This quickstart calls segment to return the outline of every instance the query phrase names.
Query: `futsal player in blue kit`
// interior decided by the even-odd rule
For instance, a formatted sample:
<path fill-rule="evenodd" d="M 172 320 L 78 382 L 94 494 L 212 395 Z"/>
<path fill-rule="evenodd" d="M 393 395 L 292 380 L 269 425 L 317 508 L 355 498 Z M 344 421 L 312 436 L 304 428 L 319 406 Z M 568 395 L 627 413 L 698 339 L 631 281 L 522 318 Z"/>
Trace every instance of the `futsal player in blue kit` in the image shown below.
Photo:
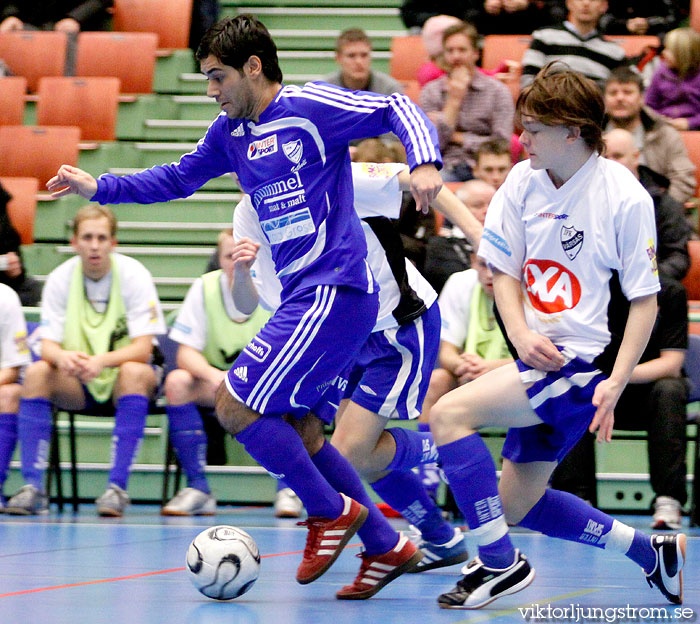
<path fill-rule="evenodd" d="M 587 429 L 598 432 L 598 441 L 611 441 L 615 405 L 646 345 L 656 317 L 656 293 L 659 289 L 655 252 L 655 227 L 652 199 L 623 166 L 605 158 L 602 138 L 603 100 L 595 84 L 563 65 L 549 64 L 519 96 L 515 112 L 524 129 L 520 138 L 531 159 L 515 166 L 490 204 L 478 253 L 493 269 L 495 298 L 509 337 L 521 358 L 443 396 L 430 411 L 431 426 L 445 474 L 479 547 L 479 556 L 463 568 L 464 578 L 437 600 L 441 608 L 477 609 L 500 597 L 520 591 L 532 582 L 535 570 L 510 541 L 507 524 L 518 525 L 556 537 L 624 554 L 641 567 L 650 586 L 656 586 L 671 603 L 682 603 L 682 569 L 685 561 L 686 535 L 646 535 L 593 508 L 574 495 L 546 488 L 553 469 Z M 615 346 L 608 327 L 607 311 L 611 297 L 610 280 L 616 270 L 623 295 L 631 302 L 622 340 Z M 499 486 L 492 457 L 477 432 L 485 426 L 508 427 Z"/>
<path fill-rule="evenodd" d="M 337 377 L 325 395 L 326 403 L 315 407 L 309 416 L 296 422 L 312 461 L 335 487 L 368 507 L 370 515 L 357 534 L 363 540 L 362 565 L 355 581 L 335 594 L 340 599 L 368 599 L 398 574 L 386 549 L 403 550 L 407 538 L 395 531 L 371 501 L 355 471 L 365 478 L 379 496 L 412 523 L 421 536 L 414 540 L 420 550 L 413 573 L 457 564 L 469 558 L 462 532 L 445 521 L 412 468 L 437 459 L 431 434 L 397 427 L 386 429 L 389 420 L 405 420 L 419 417 L 439 347 L 440 317 L 436 292 L 405 257 L 401 240 L 390 220 L 398 218 L 401 205 L 401 188 L 407 183 L 408 173 L 403 164 L 352 163 L 355 209 L 361 218 L 368 248 L 368 261 L 381 288 L 379 310 L 373 331 L 350 368 Z M 275 274 L 270 245 L 264 235 L 248 195 L 234 210 L 234 303 L 244 313 L 256 309 L 259 304 L 271 311 L 279 307 L 281 286 Z M 465 206 L 444 186 L 431 206 L 459 227 L 475 246 L 481 236 L 482 226 Z M 336 423 L 330 444 L 324 439 L 323 424 Z"/>
<path fill-rule="evenodd" d="M 309 513 L 307 544 L 296 580 L 303 584 L 316 580 L 327 570 L 368 515 L 367 508 L 335 490 L 314 466 L 297 432 L 281 415 L 303 416 L 323 398 L 324 392 L 366 341 L 375 322 L 378 306 L 377 286 L 365 259 L 367 249 L 359 220 L 354 211 L 348 141 L 394 131 L 406 149 L 411 172 L 411 190 L 419 207 L 428 206 L 439 190 L 441 161 L 435 129 L 426 116 L 404 96 L 351 92 L 320 83 L 309 83 L 303 87 L 283 86 L 275 45 L 264 26 L 250 15 L 221 20 L 206 33 L 196 54 L 209 83 L 207 93 L 223 108 L 195 149 L 176 162 L 122 178 L 106 174 L 97 180 L 82 170 L 64 165 L 47 185 L 56 197 L 73 192 L 99 203 L 151 203 L 189 196 L 209 179 L 235 171 L 244 190 L 249 194 L 271 248 L 275 269 L 283 287 L 281 306 L 266 325 L 237 358 L 217 394 L 216 412 L 224 428 L 239 440 L 254 459 L 276 477 L 282 478 L 297 493 Z M 401 556 L 407 564 L 415 558 L 415 547 L 409 541 Z"/>

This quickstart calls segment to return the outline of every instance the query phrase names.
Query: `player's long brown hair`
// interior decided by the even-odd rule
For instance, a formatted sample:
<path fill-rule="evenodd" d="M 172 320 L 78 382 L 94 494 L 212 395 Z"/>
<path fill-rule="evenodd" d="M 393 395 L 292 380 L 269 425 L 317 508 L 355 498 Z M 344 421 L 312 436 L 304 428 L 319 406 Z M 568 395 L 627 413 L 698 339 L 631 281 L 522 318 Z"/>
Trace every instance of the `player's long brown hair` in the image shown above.
<path fill-rule="evenodd" d="M 603 97 L 597 85 L 580 73 L 572 70 L 564 63 L 555 61 L 546 65 L 537 75 L 532 83 L 524 88 L 519 95 L 516 105 L 516 123 L 521 124 L 522 115 L 534 117 L 541 123 L 550 126 L 558 126 L 579 127 L 582 138 L 589 147 L 601 155 L 605 155 L 605 144 L 602 137 L 605 108 Z"/>

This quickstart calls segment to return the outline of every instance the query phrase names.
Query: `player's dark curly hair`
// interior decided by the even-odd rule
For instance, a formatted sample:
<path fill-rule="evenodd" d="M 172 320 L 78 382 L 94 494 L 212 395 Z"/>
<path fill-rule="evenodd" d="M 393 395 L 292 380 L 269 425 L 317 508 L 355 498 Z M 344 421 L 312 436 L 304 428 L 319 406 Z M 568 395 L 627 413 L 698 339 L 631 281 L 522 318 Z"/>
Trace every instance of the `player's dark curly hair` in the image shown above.
<path fill-rule="evenodd" d="M 278 59 L 276 46 L 267 29 L 258 19 L 251 15 L 242 14 L 232 18 L 224 18 L 211 27 L 203 37 L 196 52 L 196 58 L 201 61 L 211 55 L 215 56 L 222 63 L 232 67 L 240 72 L 245 64 L 251 56 L 256 56 L 260 59 L 264 76 L 272 82 L 282 82 L 283 78 Z"/>
<path fill-rule="evenodd" d="M 537 75 L 532 83 L 524 88 L 519 95 L 516 105 L 516 123 L 520 124 L 522 116 L 530 116 L 535 118 L 541 123 L 551 126 L 561 126 L 578 127 L 582 138 L 589 147 L 601 155 L 605 155 L 605 144 L 602 137 L 605 106 L 601 91 L 595 83 L 580 73 L 572 70 L 562 62 L 555 61 L 546 65 Z"/>

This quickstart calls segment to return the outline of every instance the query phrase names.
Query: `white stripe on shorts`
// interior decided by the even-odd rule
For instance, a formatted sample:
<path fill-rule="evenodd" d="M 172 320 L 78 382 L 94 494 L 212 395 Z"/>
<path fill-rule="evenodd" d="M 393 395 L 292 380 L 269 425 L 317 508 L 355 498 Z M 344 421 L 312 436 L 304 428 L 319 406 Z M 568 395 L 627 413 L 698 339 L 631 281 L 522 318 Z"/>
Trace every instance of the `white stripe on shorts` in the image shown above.
<path fill-rule="evenodd" d="M 561 377 L 541 390 L 539 393 L 530 398 L 530 404 L 533 410 L 540 406 L 547 400 L 551 398 L 563 395 L 573 386 L 584 387 L 594 378 L 601 373 L 595 370 L 584 373 L 576 373 L 569 378 L 565 377 Z"/>
<path fill-rule="evenodd" d="M 321 285 L 317 287 L 315 301 L 305 313 L 289 339 L 271 364 L 258 381 L 248 398 L 248 405 L 254 410 L 263 413 L 267 403 L 289 371 L 301 358 L 313 340 L 332 308 L 336 290 L 334 286 Z"/>
<path fill-rule="evenodd" d="M 379 415 L 389 418 L 397 411 L 397 407 L 400 396 L 408 381 L 414 360 L 414 352 L 403 345 L 396 340 L 396 335 L 400 328 L 394 328 L 383 331 L 384 336 L 391 346 L 397 350 L 402 358 L 402 363 L 394 384 L 387 396 L 379 411 Z M 405 403 L 407 418 L 415 418 L 421 413 L 417 406 L 422 378 L 422 368 L 424 356 L 424 339 L 422 318 L 420 317 L 412 323 L 417 334 L 418 352 L 418 360 L 416 373 L 410 383 Z"/>

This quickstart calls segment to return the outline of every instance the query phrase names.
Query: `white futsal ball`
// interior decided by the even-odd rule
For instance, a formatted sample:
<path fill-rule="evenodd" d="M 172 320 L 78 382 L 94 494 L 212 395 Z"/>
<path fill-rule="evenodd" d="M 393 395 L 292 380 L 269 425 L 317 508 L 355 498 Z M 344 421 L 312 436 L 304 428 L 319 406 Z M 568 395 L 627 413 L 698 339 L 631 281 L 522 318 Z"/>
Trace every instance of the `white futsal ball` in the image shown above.
<path fill-rule="evenodd" d="M 247 592 L 259 577 L 260 557 L 257 544 L 249 534 L 241 529 L 233 526 L 220 525 L 206 529 L 196 536 L 189 546 L 186 559 L 187 567 L 191 581 L 200 592 L 210 598 L 221 600 L 231 600 Z"/>

